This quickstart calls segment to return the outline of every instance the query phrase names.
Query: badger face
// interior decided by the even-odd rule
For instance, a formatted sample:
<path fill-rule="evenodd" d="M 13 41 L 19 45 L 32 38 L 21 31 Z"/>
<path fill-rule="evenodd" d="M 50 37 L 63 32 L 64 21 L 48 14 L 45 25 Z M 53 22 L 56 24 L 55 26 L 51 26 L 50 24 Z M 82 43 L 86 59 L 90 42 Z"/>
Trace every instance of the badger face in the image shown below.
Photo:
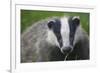
<path fill-rule="evenodd" d="M 50 42 L 52 39 L 52 42 L 50 43 L 56 44 L 60 49 L 63 54 L 65 54 L 70 53 L 73 49 L 73 44 L 75 36 L 75 32 L 76 32 L 78 25 L 79 27 L 80 21 L 80 20 L 78 16 L 73 16 L 75 17 L 63 17 L 60 19 L 56 19 L 48 22 L 48 26 L 50 33 L 51 33 L 53 34 L 48 36 L 51 36 Z"/>

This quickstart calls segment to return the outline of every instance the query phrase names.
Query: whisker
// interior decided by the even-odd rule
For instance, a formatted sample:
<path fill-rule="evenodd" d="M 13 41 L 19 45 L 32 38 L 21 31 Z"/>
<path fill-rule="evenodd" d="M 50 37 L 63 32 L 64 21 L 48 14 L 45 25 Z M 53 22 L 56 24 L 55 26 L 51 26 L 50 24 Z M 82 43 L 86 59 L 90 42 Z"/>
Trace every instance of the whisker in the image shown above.
<path fill-rule="evenodd" d="M 64 59 L 65 62 L 69 54 L 67 54 Z"/>

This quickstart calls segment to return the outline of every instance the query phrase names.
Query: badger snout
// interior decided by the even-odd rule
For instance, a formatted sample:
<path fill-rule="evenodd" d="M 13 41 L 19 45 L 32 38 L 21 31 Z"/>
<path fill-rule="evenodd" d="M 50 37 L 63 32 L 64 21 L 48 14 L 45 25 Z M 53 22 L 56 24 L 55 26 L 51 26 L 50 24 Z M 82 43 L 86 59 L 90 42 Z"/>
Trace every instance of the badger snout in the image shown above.
<path fill-rule="evenodd" d="M 63 54 L 67 54 L 71 52 L 73 48 L 70 46 L 68 47 L 62 47 L 62 52 Z"/>

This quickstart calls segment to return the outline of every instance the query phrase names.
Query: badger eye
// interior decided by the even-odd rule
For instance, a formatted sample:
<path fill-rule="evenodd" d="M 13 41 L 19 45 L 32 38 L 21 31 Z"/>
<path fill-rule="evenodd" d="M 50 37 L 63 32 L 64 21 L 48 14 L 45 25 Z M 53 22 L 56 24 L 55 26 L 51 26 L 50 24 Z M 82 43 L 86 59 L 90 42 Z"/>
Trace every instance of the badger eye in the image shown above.
<path fill-rule="evenodd" d="M 55 24 L 54 21 L 50 21 L 48 24 L 49 29 L 51 29 L 54 24 Z"/>

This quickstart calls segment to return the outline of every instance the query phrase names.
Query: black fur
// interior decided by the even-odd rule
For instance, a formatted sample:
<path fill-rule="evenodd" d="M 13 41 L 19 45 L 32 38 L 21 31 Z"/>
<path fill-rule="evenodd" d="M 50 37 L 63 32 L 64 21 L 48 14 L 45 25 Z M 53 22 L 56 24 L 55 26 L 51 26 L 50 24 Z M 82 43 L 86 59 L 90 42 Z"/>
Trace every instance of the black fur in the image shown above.
<path fill-rule="evenodd" d="M 57 39 L 59 43 L 60 47 L 62 47 L 63 43 L 62 42 L 61 29 L 61 24 L 60 20 L 56 19 L 55 21 L 50 21 L 48 24 L 49 29 L 51 29 L 54 33 L 57 38 Z"/>
<path fill-rule="evenodd" d="M 70 17 L 69 20 L 69 24 L 70 32 L 69 36 L 70 38 L 70 45 L 74 46 L 73 45 L 73 43 L 76 30 L 80 23 L 80 20 L 77 18 L 73 19 L 73 17 Z"/>

